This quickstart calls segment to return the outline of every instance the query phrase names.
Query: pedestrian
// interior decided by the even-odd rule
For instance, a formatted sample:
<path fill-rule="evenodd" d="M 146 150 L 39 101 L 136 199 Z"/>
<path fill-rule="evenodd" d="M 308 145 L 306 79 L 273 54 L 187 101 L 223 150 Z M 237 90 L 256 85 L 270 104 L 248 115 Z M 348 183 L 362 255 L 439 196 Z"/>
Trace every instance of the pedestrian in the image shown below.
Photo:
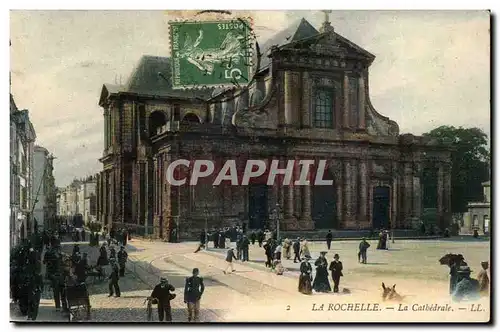
<path fill-rule="evenodd" d="M 81 231 L 81 236 L 82 242 L 86 241 L 86 237 L 85 230 L 83 227 Z"/>
<path fill-rule="evenodd" d="M 453 302 L 470 301 L 477 301 L 480 297 L 480 285 L 479 281 L 470 277 L 471 272 L 472 272 L 468 266 L 460 266 L 457 271 L 459 278 L 459 282 L 458 282 L 452 295 Z"/>
<path fill-rule="evenodd" d="M 302 257 L 307 257 L 311 258 L 310 249 L 309 251 L 308 241 L 304 239 L 304 241 L 302 243 L 300 251 Z"/>
<path fill-rule="evenodd" d="M 214 247 L 216 249 L 218 248 L 219 240 L 219 233 L 217 229 L 216 228 L 212 234 L 212 238 Z"/>
<path fill-rule="evenodd" d="M 227 270 L 230 269 L 230 271 L 229 273 L 237 271 L 234 268 L 233 263 L 233 259 L 237 259 L 234 253 L 234 252 L 233 248 L 229 248 L 227 252 L 226 259 L 227 265 L 225 269 L 223 271 L 224 274 L 226 274 Z"/>
<path fill-rule="evenodd" d="M 305 257 L 300 266 L 300 273 L 299 280 L 298 291 L 306 295 L 311 295 L 312 293 L 312 287 L 311 282 L 312 278 L 311 273 L 312 275 L 312 267 L 310 263 L 309 262 L 309 258 Z"/>
<path fill-rule="evenodd" d="M 242 261 L 249 261 L 249 248 L 250 242 L 246 235 L 243 235 L 240 245 L 241 245 L 242 259 Z"/>
<path fill-rule="evenodd" d="M 62 256 L 58 249 L 51 247 L 51 249 L 45 253 L 44 257 L 43 262 L 46 266 L 46 277 L 49 281 L 53 292 L 53 296 L 55 304 L 55 307 L 57 311 L 61 309 L 61 304 L 63 305 L 63 309 L 65 309 L 65 301 L 61 299 L 64 288 L 63 269 L 63 265 Z"/>
<path fill-rule="evenodd" d="M 226 235 L 224 230 L 219 233 L 219 242 L 218 247 L 221 249 L 225 249 Z"/>
<path fill-rule="evenodd" d="M 109 259 L 111 260 L 112 259 L 116 260 L 117 256 L 116 258 L 116 251 L 113 245 L 110 249 Z"/>
<path fill-rule="evenodd" d="M 255 231 L 252 231 L 250 236 L 251 244 L 254 245 L 255 245 L 255 244 L 257 237 L 257 233 L 256 235 Z"/>
<path fill-rule="evenodd" d="M 241 260 L 242 258 L 242 238 L 238 233 L 236 241 L 236 252 L 237 250 L 236 256 L 238 260 Z"/>
<path fill-rule="evenodd" d="M 331 230 L 329 230 L 326 236 L 327 249 L 330 250 L 331 248 L 331 243 L 333 238 L 333 234 L 332 234 Z"/>
<path fill-rule="evenodd" d="M 73 264 L 74 268 L 74 274 L 78 283 L 85 283 L 86 279 L 87 268 L 85 265 L 85 263 L 80 256 L 78 256 L 77 261 Z"/>
<path fill-rule="evenodd" d="M 459 281 L 459 278 L 458 271 L 461 266 L 466 266 L 467 264 L 464 259 L 464 258 L 461 254 L 454 260 L 456 261 L 452 261 L 449 263 L 450 271 L 449 273 L 450 275 L 449 293 L 453 295 L 456 286 Z"/>
<path fill-rule="evenodd" d="M 112 268 L 111 275 L 110 273 L 109 280 L 109 293 L 108 297 L 114 296 L 113 295 L 114 293 L 117 298 L 121 296 L 119 285 L 118 283 L 119 279 L 119 271 L 118 267 L 114 258 L 110 258 L 110 264 Z"/>
<path fill-rule="evenodd" d="M 168 282 L 167 278 L 161 276 L 160 283 L 156 285 L 151 294 L 151 297 L 158 300 L 158 311 L 159 321 L 163 321 L 165 317 L 165 321 L 170 322 L 172 321 L 171 306 L 170 301 L 175 298 L 176 294 L 169 293 L 175 291 L 175 287 Z"/>
<path fill-rule="evenodd" d="M 267 259 L 265 263 L 265 266 L 271 268 L 272 266 L 273 254 L 274 254 L 273 250 L 272 241 L 267 241 L 265 245 L 264 243 L 263 249 L 264 247 L 266 257 Z"/>
<path fill-rule="evenodd" d="M 297 238 L 295 242 L 293 243 L 294 259 L 294 263 L 300 262 L 301 261 L 300 256 L 300 238 Z"/>
<path fill-rule="evenodd" d="M 192 321 L 199 322 L 200 301 L 203 294 L 205 288 L 202 277 L 199 277 L 199 268 L 194 268 L 192 272 L 192 276 L 186 279 L 184 291 L 184 303 L 186 303 L 188 308 L 188 322 Z"/>
<path fill-rule="evenodd" d="M 287 238 L 284 239 L 283 245 L 284 255 L 287 260 L 290 260 L 291 258 L 292 241 Z"/>
<path fill-rule="evenodd" d="M 339 290 L 340 277 L 344 276 L 343 275 L 343 271 L 342 273 L 343 267 L 342 262 L 339 261 L 339 256 L 340 255 L 336 254 L 334 256 L 334 260 L 330 264 L 329 270 L 331 271 L 331 275 L 334 283 L 334 287 L 333 292 L 338 294 Z"/>
<path fill-rule="evenodd" d="M 481 296 L 488 296 L 489 294 L 489 287 L 490 281 L 487 270 L 488 272 L 489 265 L 488 261 L 485 261 L 481 262 L 482 269 L 479 273 L 477 277 L 478 282 L 479 280 L 480 287 L 479 291 Z"/>
<path fill-rule="evenodd" d="M 326 251 L 322 251 L 319 258 L 315 262 L 316 270 L 316 274 L 312 285 L 313 289 L 317 292 L 323 292 L 323 293 L 331 291 L 331 287 L 328 278 L 328 264 L 327 260 L 325 256 L 327 252 Z"/>
<path fill-rule="evenodd" d="M 282 246 L 281 242 L 279 242 L 274 251 L 274 259 L 277 260 L 281 261 L 282 251 Z"/>
<path fill-rule="evenodd" d="M 259 229 L 258 233 L 257 234 L 257 238 L 259 245 L 259 247 L 262 247 L 264 240 L 265 236 L 263 231 L 261 230 L 263 229 Z"/>
<path fill-rule="evenodd" d="M 125 272 L 126 263 L 128 259 L 128 254 L 125 250 L 125 246 L 121 246 L 119 251 L 117 255 L 119 266 L 119 271 L 120 277 L 123 277 Z"/>
<path fill-rule="evenodd" d="M 122 242 L 123 246 L 126 246 L 127 244 L 128 238 L 128 234 L 126 229 L 124 228 L 122 231 Z"/>
<path fill-rule="evenodd" d="M 362 240 L 359 245 L 358 260 L 358 262 L 365 264 L 366 264 L 367 260 L 367 250 L 370 246 L 370 245 L 366 240 L 365 238 L 362 238 Z"/>
<path fill-rule="evenodd" d="M 37 317 L 38 313 L 39 306 L 42 290 L 43 292 L 43 279 L 40 273 L 36 273 L 31 277 L 31 281 L 29 287 L 30 292 L 28 298 L 28 308 L 27 312 L 28 316 L 28 320 L 35 321 Z"/>

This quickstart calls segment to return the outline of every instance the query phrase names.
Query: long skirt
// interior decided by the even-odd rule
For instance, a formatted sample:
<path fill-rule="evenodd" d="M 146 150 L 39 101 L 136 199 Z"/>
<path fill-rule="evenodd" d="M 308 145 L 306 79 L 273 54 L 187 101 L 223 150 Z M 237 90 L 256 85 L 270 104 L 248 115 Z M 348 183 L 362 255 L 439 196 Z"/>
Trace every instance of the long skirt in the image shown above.
<path fill-rule="evenodd" d="M 298 290 L 303 294 L 307 295 L 311 295 L 312 293 L 311 276 L 307 274 L 301 274 L 299 277 L 299 281 Z"/>
<path fill-rule="evenodd" d="M 331 292 L 331 287 L 328 278 L 328 272 L 325 267 L 324 269 L 317 269 L 317 272 L 312 286 L 315 291 L 318 292 Z"/>

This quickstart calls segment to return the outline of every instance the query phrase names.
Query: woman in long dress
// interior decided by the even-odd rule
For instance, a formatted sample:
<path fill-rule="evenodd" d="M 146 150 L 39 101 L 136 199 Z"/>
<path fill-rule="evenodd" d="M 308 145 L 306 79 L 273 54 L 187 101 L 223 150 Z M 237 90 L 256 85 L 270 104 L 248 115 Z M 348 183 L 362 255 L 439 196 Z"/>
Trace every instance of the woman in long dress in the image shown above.
<path fill-rule="evenodd" d="M 310 251 L 309 249 L 307 240 L 305 240 L 302 242 L 302 246 L 300 251 L 301 253 L 301 257 L 306 258 L 311 258 Z"/>
<path fill-rule="evenodd" d="M 330 284 L 328 278 L 328 271 L 327 269 L 328 265 L 326 257 L 325 258 L 326 252 L 324 251 L 320 253 L 320 257 L 316 260 L 315 264 L 316 268 L 316 273 L 312 287 L 317 292 L 330 292 L 331 290 Z"/>
<path fill-rule="evenodd" d="M 300 266 L 300 272 L 298 290 L 303 294 L 307 295 L 311 295 L 312 293 L 312 288 L 311 281 L 312 277 L 311 275 L 312 271 L 312 267 L 310 263 L 308 258 L 305 258 L 302 262 Z"/>

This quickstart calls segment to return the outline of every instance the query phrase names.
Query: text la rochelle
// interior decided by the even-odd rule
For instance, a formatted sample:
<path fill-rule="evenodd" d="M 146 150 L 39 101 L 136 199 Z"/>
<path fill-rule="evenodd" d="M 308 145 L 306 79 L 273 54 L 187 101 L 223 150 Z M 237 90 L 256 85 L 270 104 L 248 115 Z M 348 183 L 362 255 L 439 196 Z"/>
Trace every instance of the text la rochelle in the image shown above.
<path fill-rule="evenodd" d="M 227 160 L 216 176 L 212 184 L 214 186 L 220 185 L 222 181 L 230 181 L 231 185 L 237 186 L 241 185 L 245 186 L 249 184 L 251 178 L 261 178 L 267 172 L 267 185 L 272 186 L 275 182 L 278 175 L 283 175 L 283 186 L 293 185 L 298 186 L 306 186 L 311 185 L 311 166 L 315 165 L 315 160 L 288 160 L 285 168 L 278 168 L 280 160 L 273 160 L 270 164 L 269 170 L 267 170 L 267 163 L 262 160 L 247 160 L 243 174 L 241 178 L 241 184 L 238 180 L 237 164 L 235 160 Z M 195 160 L 190 173 L 189 185 L 197 185 L 199 179 L 209 177 L 214 173 L 215 165 L 213 161 L 209 160 Z M 171 186 L 180 186 L 185 185 L 187 181 L 187 177 L 175 178 L 174 174 L 180 174 L 183 172 L 175 172 L 181 167 L 190 168 L 191 162 L 186 159 L 179 159 L 170 163 L 166 171 L 166 179 Z M 314 185 L 333 185 L 333 180 L 326 180 L 322 178 L 326 167 L 326 160 L 320 160 L 316 168 L 316 173 L 314 177 Z M 299 178 L 292 182 L 294 170 L 296 166 L 300 166 L 300 173 Z"/>

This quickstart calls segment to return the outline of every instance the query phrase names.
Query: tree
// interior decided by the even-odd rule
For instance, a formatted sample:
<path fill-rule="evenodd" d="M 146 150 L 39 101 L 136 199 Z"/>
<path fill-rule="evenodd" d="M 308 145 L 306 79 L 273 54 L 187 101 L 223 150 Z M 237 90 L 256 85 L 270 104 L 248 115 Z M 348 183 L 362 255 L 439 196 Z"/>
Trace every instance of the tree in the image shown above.
<path fill-rule="evenodd" d="M 466 212 L 468 202 L 479 202 L 484 200 L 483 193 L 482 182 L 489 180 L 490 174 L 490 153 L 487 147 L 488 141 L 487 135 L 480 128 L 456 128 L 452 126 L 441 126 L 422 135 L 434 138 L 441 142 L 451 142 L 453 148 L 452 157 L 451 194 L 451 202 L 452 212 Z M 425 170 L 423 175 L 422 182 L 425 188 L 429 188 L 424 195 L 424 207 L 435 207 L 437 200 L 436 186 L 437 176 L 433 171 Z"/>

